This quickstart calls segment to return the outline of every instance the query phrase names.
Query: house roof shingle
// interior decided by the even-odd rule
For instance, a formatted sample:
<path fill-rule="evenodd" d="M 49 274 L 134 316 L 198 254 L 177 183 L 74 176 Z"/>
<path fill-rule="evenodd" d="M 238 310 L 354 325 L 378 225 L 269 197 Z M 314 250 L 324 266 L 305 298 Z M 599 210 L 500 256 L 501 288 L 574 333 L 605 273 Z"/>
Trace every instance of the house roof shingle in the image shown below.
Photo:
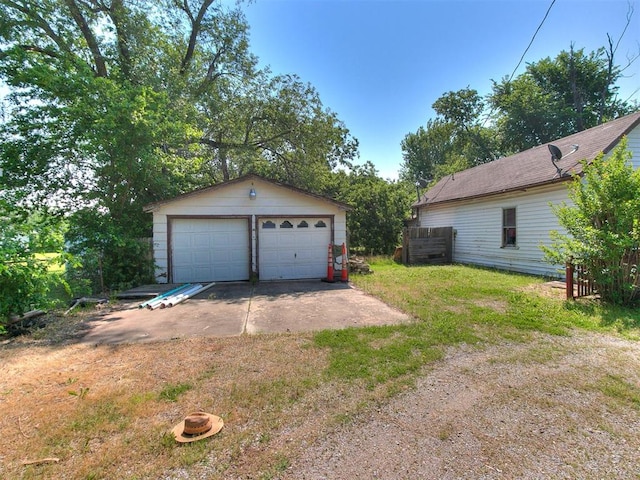
<path fill-rule="evenodd" d="M 511 156 L 502 158 L 444 177 L 425 193 L 418 202 L 414 203 L 414 207 L 481 197 L 569 180 L 572 174 L 580 174 L 582 170 L 581 159 L 593 160 L 600 152 L 607 153 L 627 134 L 640 124 L 640 111 L 586 130 L 530 149 Z M 551 156 L 548 147 L 549 143 L 559 147 L 564 156 L 556 163 L 561 172 L 561 176 L 551 160 Z M 574 145 L 578 145 L 578 151 L 569 155 Z"/>

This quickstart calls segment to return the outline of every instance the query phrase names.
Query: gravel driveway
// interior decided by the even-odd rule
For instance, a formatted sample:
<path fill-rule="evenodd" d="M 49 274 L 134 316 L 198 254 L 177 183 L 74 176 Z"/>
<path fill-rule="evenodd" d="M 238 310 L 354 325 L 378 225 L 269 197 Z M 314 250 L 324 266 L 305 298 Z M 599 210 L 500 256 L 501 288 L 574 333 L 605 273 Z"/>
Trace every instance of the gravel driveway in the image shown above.
<path fill-rule="evenodd" d="M 445 359 L 419 380 L 415 390 L 392 399 L 390 403 L 341 428 L 318 443 L 310 446 L 302 456 L 293 461 L 284 479 L 387 479 L 638 479 L 640 475 L 640 344 L 604 335 L 576 334 L 569 337 L 540 336 L 530 343 L 492 346 L 480 351 L 472 347 L 451 349 Z M 624 394 L 606 396 L 603 392 L 608 385 L 614 389 L 620 382 L 629 384 L 637 397 L 625 398 Z"/>

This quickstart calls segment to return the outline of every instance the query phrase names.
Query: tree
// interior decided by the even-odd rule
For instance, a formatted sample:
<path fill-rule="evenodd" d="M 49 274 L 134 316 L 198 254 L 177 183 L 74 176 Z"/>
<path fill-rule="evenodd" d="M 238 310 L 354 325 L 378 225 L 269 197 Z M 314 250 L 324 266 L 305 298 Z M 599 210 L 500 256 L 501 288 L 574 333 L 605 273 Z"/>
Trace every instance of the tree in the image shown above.
<path fill-rule="evenodd" d="M 337 166 L 350 166 L 350 161 L 357 153 L 357 141 L 351 138 L 347 129 L 334 113 L 324 107 L 315 89 L 310 84 L 304 84 L 296 75 L 283 75 L 269 78 L 268 71 L 261 71 L 237 84 L 232 81 L 221 82 L 206 102 L 207 114 L 203 127 L 204 135 L 200 141 L 209 151 L 211 173 L 219 172 L 223 181 L 251 171 L 296 186 L 318 192 L 326 182 L 326 176 Z"/>
<path fill-rule="evenodd" d="M 356 154 L 357 144 L 335 114 L 323 108 L 316 91 L 293 76 L 271 77 L 269 70 L 257 71 L 257 59 L 249 52 L 248 25 L 239 9 L 227 10 L 213 0 L 156 2 L 149 0 L 45 0 L 39 3 L 25 0 L 0 0 L 0 77 L 11 89 L 6 122 L 0 126 L 0 168 L 4 169 L 2 197 L 9 203 L 29 208 L 47 207 L 66 213 L 71 223 L 69 240 L 85 252 L 95 250 L 101 261 L 124 265 L 123 250 L 151 232 L 151 220 L 143 205 L 254 170 L 303 188 L 313 186 L 318 190 L 336 164 L 347 163 Z M 121 276 L 104 262 L 101 270 L 115 272 L 106 286 L 122 285 Z M 148 269 L 139 264 L 143 276 Z"/>
<path fill-rule="evenodd" d="M 573 205 L 564 204 L 554 207 L 554 212 L 567 233 L 551 232 L 552 247 L 543 247 L 546 257 L 551 263 L 562 264 L 570 258 L 587 268 L 603 301 L 622 304 L 632 304 L 640 298 L 640 216 L 640 170 L 635 170 L 630 163 L 631 153 L 627 148 L 627 141 L 624 137 L 608 159 L 600 155 L 590 163 L 583 161 L 584 177 L 576 177 L 569 187 L 569 197 Z"/>
<path fill-rule="evenodd" d="M 511 81 L 506 77 L 500 82 L 493 82 L 493 92 L 488 97 L 491 104 L 498 112 L 497 127 L 510 149 L 515 152 L 525 150 L 534 146 L 587 129 L 632 111 L 633 106 L 619 100 L 616 95 L 618 88 L 614 84 L 621 77 L 622 68 L 613 65 L 613 50 L 599 49 L 586 55 L 584 49 L 574 50 L 573 44 L 568 52 L 563 50 L 555 59 L 547 58 L 528 65 L 525 72 Z"/>
<path fill-rule="evenodd" d="M 492 92 L 483 98 L 471 87 L 445 93 L 432 104 L 437 116 L 415 132 L 407 134 L 402 142 L 403 157 L 402 178 L 414 181 L 419 178 L 436 179 L 448 174 L 566 136 L 634 111 L 636 106 L 617 97 L 617 81 L 627 67 L 637 60 L 637 55 L 629 58 L 625 66 L 617 66 L 614 61 L 617 46 L 609 36 L 609 45 L 587 55 L 583 49 L 563 51 L 554 59 L 546 58 L 528 65 L 525 72 L 513 79 L 505 77 L 501 82 L 493 82 Z"/>
<path fill-rule="evenodd" d="M 471 164 L 485 163 L 495 159 L 495 155 L 492 151 L 491 137 L 486 134 L 481 122 L 482 116 L 485 109 L 485 103 L 476 90 L 468 88 L 459 91 L 446 93 L 436 100 L 432 106 L 436 113 L 455 126 L 457 135 L 464 138 L 469 146 L 476 147 L 468 150 L 467 155 L 472 155 Z"/>
<path fill-rule="evenodd" d="M 401 177 L 407 181 L 414 182 L 420 179 L 428 180 L 437 178 L 438 168 L 447 163 L 450 157 L 456 150 L 455 126 L 451 123 L 441 119 L 437 118 L 427 122 L 426 127 L 419 127 L 417 131 L 406 135 L 401 144 L 404 162 L 401 171 Z"/>
<path fill-rule="evenodd" d="M 19 315 L 32 308 L 32 305 L 42 305 L 50 285 L 47 273 L 47 263 L 38 259 L 35 254 L 39 240 L 30 223 L 26 219 L 15 212 L 6 208 L 6 204 L 0 200 L 0 221 L 3 226 L 0 230 L 0 292 L 0 333 L 4 332 L 5 326 L 12 315 Z"/>
<path fill-rule="evenodd" d="M 409 217 L 411 204 L 415 201 L 415 188 L 412 183 L 396 182 L 389 182 L 377 176 L 376 170 L 369 161 L 363 165 L 354 167 L 348 174 L 343 172 L 337 175 L 335 179 L 338 183 L 336 197 L 353 207 L 347 217 L 347 223 L 350 239 L 350 246 L 352 250 L 370 254 L 392 254 L 399 244 L 403 225 L 403 220 Z"/>
<path fill-rule="evenodd" d="M 110 3 L 52 0 L 45 2 L 2 1 L 0 5 L 4 21 L 0 30 L 3 46 L 0 56 L 0 74 L 11 88 L 9 119 L 2 127 L 5 140 L 0 147 L 0 152 L 6 187 L 17 201 L 55 206 L 65 210 L 88 206 L 106 210 L 116 222 L 126 223 L 140 234 L 149 228 L 140 206 L 158 198 L 175 183 L 158 172 L 169 172 L 171 163 L 163 147 L 182 135 L 175 105 L 166 92 L 154 88 L 162 83 L 165 72 L 155 63 L 169 56 L 166 38 L 152 23 L 144 7 L 119 0 Z"/>
<path fill-rule="evenodd" d="M 484 102 L 475 90 L 467 88 L 456 92 L 447 92 L 434 102 L 433 107 L 438 115 L 435 119 L 428 121 L 426 127 L 421 127 L 414 133 L 407 134 L 402 142 L 403 157 L 404 161 L 401 174 L 403 179 L 410 181 L 421 179 L 438 179 L 445 175 L 493 160 L 501 150 L 497 141 L 498 137 L 493 129 L 483 126 L 481 120 L 484 110 Z"/>

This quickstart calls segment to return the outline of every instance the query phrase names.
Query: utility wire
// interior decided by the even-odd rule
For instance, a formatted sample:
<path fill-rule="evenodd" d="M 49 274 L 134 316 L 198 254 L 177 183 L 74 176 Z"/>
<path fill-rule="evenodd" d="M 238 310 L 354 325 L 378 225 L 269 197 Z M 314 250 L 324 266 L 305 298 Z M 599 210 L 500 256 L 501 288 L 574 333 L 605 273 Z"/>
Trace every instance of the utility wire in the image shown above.
<path fill-rule="evenodd" d="M 538 26 L 525 50 L 520 58 L 518 63 L 512 72 L 509 78 L 506 83 L 508 85 L 511 81 L 515 75 L 518 69 L 524 60 L 525 57 L 532 45 L 534 41 L 549 15 L 552 8 L 556 2 L 556 0 L 552 0 L 542 20 Z M 485 122 L 490 119 L 496 109 L 493 106 L 486 118 Z"/>
<path fill-rule="evenodd" d="M 513 71 L 507 82 L 508 84 L 512 80 L 517 70 L 520 66 L 533 43 L 537 35 L 544 24 L 550 12 L 556 1 L 557 0 L 552 0 L 552 1 L 547 10 L 541 22 L 537 28 L 531 39 L 529 43 L 516 66 Z"/>

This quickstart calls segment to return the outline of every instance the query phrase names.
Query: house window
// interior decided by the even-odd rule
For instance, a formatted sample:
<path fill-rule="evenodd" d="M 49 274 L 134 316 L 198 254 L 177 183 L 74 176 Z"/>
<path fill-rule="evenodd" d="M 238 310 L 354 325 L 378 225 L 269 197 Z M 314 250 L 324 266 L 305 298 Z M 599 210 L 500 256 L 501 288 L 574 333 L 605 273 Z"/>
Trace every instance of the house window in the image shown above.
<path fill-rule="evenodd" d="M 280 228 L 293 228 L 293 224 L 290 221 L 286 220 L 280 224 Z"/>
<path fill-rule="evenodd" d="M 308 228 L 308 223 L 304 220 L 300 222 L 297 226 L 299 228 Z"/>
<path fill-rule="evenodd" d="M 516 247 L 516 208 L 503 208 L 502 233 L 502 247 Z"/>
<path fill-rule="evenodd" d="M 263 222 L 262 228 L 265 229 L 272 229 L 276 228 L 276 224 L 273 222 L 269 220 L 270 221 Z"/>
<path fill-rule="evenodd" d="M 319 220 L 314 226 L 317 228 L 326 228 L 326 223 L 321 220 Z"/>

